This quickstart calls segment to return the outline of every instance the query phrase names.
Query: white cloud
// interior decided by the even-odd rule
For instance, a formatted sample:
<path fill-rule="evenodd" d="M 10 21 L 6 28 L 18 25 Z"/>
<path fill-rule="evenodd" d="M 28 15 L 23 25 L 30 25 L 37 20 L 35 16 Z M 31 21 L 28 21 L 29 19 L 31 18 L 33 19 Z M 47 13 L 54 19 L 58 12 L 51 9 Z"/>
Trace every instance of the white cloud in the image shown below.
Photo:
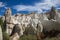
<path fill-rule="evenodd" d="M 40 12 L 38 11 L 42 12 L 42 10 L 36 6 L 29 6 L 21 5 L 18 5 L 14 6 L 14 10 L 15 9 L 18 11 L 31 11 L 29 12 L 36 11 Z"/>
<path fill-rule="evenodd" d="M 38 11 L 38 13 L 44 12 L 41 10 L 45 9 L 43 10 L 48 10 L 53 6 L 57 7 L 58 6 L 60 5 L 60 0 L 44 0 L 44 1 L 40 3 L 36 3 L 34 4 L 36 5 L 32 6 L 21 5 L 17 5 L 12 8 L 16 9 L 18 11 Z"/>
<path fill-rule="evenodd" d="M 21 5 L 17 5 L 13 8 L 16 9 L 18 10 L 16 11 L 19 11 L 24 10 L 22 11 L 26 10 L 30 11 L 32 11 L 30 10 L 35 11 L 35 7 L 33 6 L 29 6 Z"/>
<path fill-rule="evenodd" d="M 60 0 L 46 0 L 43 2 L 50 3 L 51 3 L 55 5 L 55 6 L 60 5 Z"/>
<path fill-rule="evenodd" d="M 0 7 L 4 7 L 6 4 L 2 2 L 0 2 Z"/>

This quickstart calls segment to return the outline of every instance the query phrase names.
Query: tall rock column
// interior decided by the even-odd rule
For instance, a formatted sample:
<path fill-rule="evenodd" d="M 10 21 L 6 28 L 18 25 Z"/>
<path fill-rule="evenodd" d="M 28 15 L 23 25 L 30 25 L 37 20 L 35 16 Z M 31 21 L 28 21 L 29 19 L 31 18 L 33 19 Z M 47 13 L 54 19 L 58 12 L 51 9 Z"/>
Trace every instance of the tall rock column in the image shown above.
<path fill-rule="evenodd" d="M 9 8 L 7 9 L 6 10 L 4 15 L 5 17 L 5 24 L 4 22 L 5 26 L 4 26 L 6 29 L 7 34 L 9 32 L 8 28 L 9 29 L 8 23 L 9 24 L 11 20 L 11 9 Z"/>
<path fill-rule="evenodd" d="M 55 19 L 56 11 L 55 13 L 55 9 L 56 8 L 52 7 L 49 13 L 49 21 L 51 19 Z"/>
<path fill-rule="evenodd" d="M 11 17 L 11 9 L 9 8 L 7 9 L 6 10 L 4 15 L 5 17 L 5 21 L 8 22 L 10 21 Z"/>

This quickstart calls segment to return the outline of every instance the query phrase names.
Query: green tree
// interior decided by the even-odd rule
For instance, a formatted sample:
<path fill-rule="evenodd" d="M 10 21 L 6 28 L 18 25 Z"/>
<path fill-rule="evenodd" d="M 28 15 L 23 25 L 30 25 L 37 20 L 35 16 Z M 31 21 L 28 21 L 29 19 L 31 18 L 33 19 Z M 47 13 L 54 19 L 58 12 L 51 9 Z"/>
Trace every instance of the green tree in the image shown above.
<path fill-rule="evenodd" d="M 5 32 L 4 31 L 3 21 L 0 17 L 0 23 L 2 30 L 3 36 L 3 40 L 9 40 L 9 35 Z"/>

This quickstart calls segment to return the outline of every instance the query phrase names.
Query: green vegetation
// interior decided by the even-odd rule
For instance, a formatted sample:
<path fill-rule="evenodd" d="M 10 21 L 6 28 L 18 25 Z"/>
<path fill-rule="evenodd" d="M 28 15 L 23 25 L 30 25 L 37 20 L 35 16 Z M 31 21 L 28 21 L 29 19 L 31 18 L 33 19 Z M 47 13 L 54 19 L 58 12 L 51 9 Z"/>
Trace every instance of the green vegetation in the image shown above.
<path fill-rule="evenodd" d="M 29 35 L 31 34 L 27 35 L 23 35 L 22 38 L 21 36 L 19 40 L 37 40 L 36 36 L 34 35 Z"/>
<path fill-rule="evenodd" d="M 3 40 L 9 40 L 9 37 L 7 33 L 3 31 L 4 29 L 3 22 L 1 18 L 0 19 L 0 23 L 2 30 L 3 36 Z"/>
<path fill-rule="evenodd" d="M 5 32 L 3 32 L 3 40 L 9 40 L 9 35 Z"/>
<path fill-rule="evenodd" d="M 23 35 L 23 36 L 18 39 L 20 40 L 37 40 L 36 36 L 34 35 L 29 34 L 27 35 Z M 52 38 L 47 37 L 43 40 L 57 40 L 57 38 L 56 37 L 52 37 Z"/>

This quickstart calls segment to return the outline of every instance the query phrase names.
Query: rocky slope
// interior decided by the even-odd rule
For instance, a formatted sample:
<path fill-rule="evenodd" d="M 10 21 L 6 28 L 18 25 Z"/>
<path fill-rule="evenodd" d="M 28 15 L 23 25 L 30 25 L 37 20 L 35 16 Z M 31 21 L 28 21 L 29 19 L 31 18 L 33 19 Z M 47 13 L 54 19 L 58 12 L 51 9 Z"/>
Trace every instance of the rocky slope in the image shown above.
<path fill-rule="evenodd" d="M 48 27 L 48 29 L 46 28 L 47 30 L 50 28 L 48 26 L 53 24 L 50 24 L 51 23 L 50 20 L 55 21 L 60 23 L 60 12 L 54 10 L 53 6 L 52 9 L 49 12 L 47 12 L 45 14 L 38 14 L 34 12 L 30 13 L 30 14 L 19 14 L 18 12 L 17 14 L 14 15 L 11 15 L 12 13 L 10 8 L 6 9 L 5 13 L 4 13 L 4 16 L 1 17 L 4 23 L 5 26 L 4 27 L 6 27 L 6 31 L 10 35 L 13 29 L 13 28 L 16 24 L 19 24 L 21 28 L 23 26 L 23 28 L 21 30 L 23 31 L 24 30 L 25 30 L 24 27 L 27 27 L 28 26 L 29 27 L 28 25 L 32 25 L 34 29 L 36 29 L 38 23 L 40 23 L 40 25 L 44 25 L 45 26 L 45 23 L 46 23 L 46 26 Z M 50 22 L 50 23 L 49 23 Z M 54 24 L 54 23 L 53 23 Z M 42 27 L 41 28 L 42 28 Z"/>

